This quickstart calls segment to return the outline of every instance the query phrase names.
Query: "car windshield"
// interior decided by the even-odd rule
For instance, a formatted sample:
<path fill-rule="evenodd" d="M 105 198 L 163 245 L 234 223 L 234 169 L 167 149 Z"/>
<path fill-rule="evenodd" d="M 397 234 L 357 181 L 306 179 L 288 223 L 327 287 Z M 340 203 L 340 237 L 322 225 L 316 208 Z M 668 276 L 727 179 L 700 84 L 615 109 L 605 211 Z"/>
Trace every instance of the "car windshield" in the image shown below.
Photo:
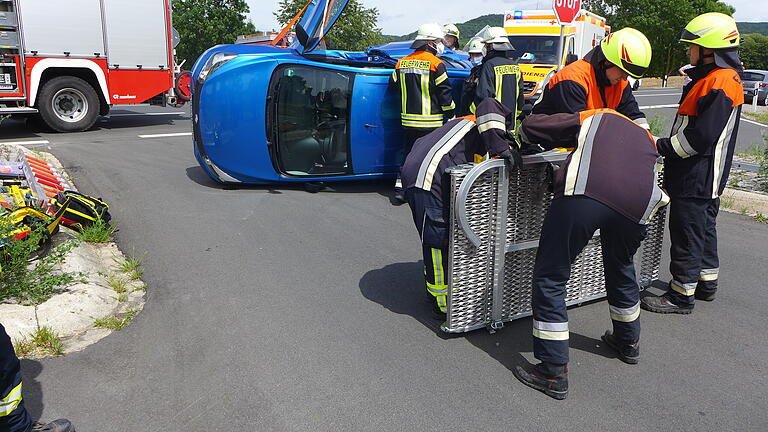
<path fill-rule="evenodd" d="M 764 75 L 759 73 L 751 72 L 744 72 L 743 75 L 743 80 L 748 81 L 763 81 L 764 77 Z"/>
<path fill-rule="evenodd" d="M 520 63 L 556 64 L 558 61 L 557 49 L 559 36 L 514 36 L 510 35 L 509 39 L 514 48 L 509 54 L 512 59 Z"/>
<path fill-rule="evenodd" d="M 349 157 L 348 123 L 352 82 L 351 74 L 339 71 L 314 67 L 295 65 L 290 65 L 278 69 L 275 76 L 277 81 L 273 91 L 278 93 L 272 97 L 276 102 L 276 114 L 275 135 L 277 147 L 276 161 L 280 171 L 291 176 L 309 176 L 345 174 L 351 172 Z"/>

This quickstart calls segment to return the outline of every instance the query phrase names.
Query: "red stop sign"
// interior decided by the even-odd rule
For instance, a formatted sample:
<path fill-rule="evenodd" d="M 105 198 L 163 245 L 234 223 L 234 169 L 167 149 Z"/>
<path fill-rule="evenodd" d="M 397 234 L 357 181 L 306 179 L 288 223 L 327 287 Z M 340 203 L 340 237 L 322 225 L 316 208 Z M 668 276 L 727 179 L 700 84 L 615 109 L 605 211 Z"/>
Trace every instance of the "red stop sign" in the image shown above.
<path fill-rule="evenodd" d="M 553 7 L 556 16 L 560 24 L 570 24 L 576 17 L 581 8 L 581 0 L 553 0 Z"/>

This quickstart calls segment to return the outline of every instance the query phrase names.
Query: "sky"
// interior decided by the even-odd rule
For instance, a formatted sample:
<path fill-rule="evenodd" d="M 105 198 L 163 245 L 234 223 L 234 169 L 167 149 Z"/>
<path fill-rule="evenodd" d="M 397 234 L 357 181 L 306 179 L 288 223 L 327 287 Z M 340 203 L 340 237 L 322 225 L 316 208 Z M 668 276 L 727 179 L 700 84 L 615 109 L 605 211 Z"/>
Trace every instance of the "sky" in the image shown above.
<path fill-rule="evenodd" d="M 453 22 L 460 23 L 479 16 L 489 14 L 502 14 L 505 10 L 522 9 L 544 9 L 551 5 L 551 0 L 388 0 L 360 0 L 365 7 L 376 7 L 379 11 L 379 25 L 385 34 L 403 35 L 414 31 L 421 23 L 428 22 L 446 23 Z M 250 6 L 251 12 L 249 16 L 258 30 L 281 30 L 272 13 L 276 10 L 279 0 L 246 0 Z M 768 22 L 768 7 L 756 7 L 767 0 L 724 0 L 736 9 L 735 17 L 737 21 L 756 22 Z"/>

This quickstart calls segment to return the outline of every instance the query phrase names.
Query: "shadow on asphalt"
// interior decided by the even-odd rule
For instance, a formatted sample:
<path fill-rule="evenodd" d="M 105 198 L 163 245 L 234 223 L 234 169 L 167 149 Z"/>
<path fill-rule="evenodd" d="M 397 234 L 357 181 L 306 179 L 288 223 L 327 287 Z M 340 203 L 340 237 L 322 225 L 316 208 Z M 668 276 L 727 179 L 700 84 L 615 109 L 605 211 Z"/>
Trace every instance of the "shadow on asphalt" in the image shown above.
<path fill-rule="evenodd" d="M 462 337 L 489 355 L 511 371 L 517 365 L 529 364 L 520 353 L 532 353 L 531 318 L 525 318 L 505 323 L 504 327 L 494 333 L 481 329 L 465 333 L 449 334 L 440 330 L 440 323 L 432 317 L 432 305 L 434 301 L 426 291 L 424 284 L 423 261 L 392 264 L 367 272 L 359 282 L 359 287 L 364 297 L 383 306 L 394 313 L 408 315 L 412 317 L 443 339 Z M 609 358 L 616 358 L 615 354 L 604 345 L 601 340 L 571 332 L 570 337 L 570 348 Z"/>
<path fill-rule="evenodd" d="M 14 139 L 36 140 L 43 139 L 37 132 L 38 132 L 37 128 L 31 126 L 27 126 L 26 121 L 22 119 L 6 119 L 0 123 L 0 135 L 3 140 Z"/>
<path fill-rule="evenodd" d="M 32 359 L 21 359 L 20 361 L 23 380 L 23 399 L 26 409 L 34 420 L 39 419 L 42 414 L 44 405 L 43 402 L 42 387 L 36 378 L 39 376 L 43 369 L 42 363 Z"/>
<path fill-rule="evenodd" d="M 249 184 L 227 185 L 219 184 L 209 177 L 203 168 L 198 165 L 186 168 L 186 174 L 188 178 L 199 185 L 213 189 L 226 190 L 261 190 L 273 194 L 280 194 L 284 191 L 305 191 L 308 193 L 340 193 L 347 194 L 370 193 L 377 193 L 382 196 L 389 198 L 392 196 L 392 190 L 393 180 L 389 179 L 366 180 L 337 182 L 310 182 L 309 188 L 305 183 L 284 183 L 268 184 L 264 185 L 260 184 Z"/>
<path fill-rule="evenodd" d="M 185 115 L 173 116 L 159 116 L 138 115 L 134 116 L 104 117 L 98 119 L 90 131 L 105 130 L 114 130 L 132 128 L 136 128 L 165 125 L 170 126 L 175 125 L 177 121 L 187 121 L 191 118 Z"/>

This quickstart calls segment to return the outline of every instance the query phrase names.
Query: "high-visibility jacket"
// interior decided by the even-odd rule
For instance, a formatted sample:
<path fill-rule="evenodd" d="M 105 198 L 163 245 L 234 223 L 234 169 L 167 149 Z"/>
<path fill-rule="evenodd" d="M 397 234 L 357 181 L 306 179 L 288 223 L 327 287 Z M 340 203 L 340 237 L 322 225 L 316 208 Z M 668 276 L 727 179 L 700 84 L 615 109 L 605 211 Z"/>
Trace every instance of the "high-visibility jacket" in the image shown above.
<path fill-rule="evenodd" d="M 473 103 L 470 108 L 471 113 L 475 113 L 475 107 L 483 100 L 489 97 L 494 98 L 516 115 L 520 115 L 524 101 L 524 95 L 522 90 L 523 82 L 522 74 L 518 65 L 512 60 L 506 57 L 503 52 L 492 51 L 484 58 L 479 75 Z M 516 130 L 515 124 L 510 130 Z"/>
<path fill-rule="evenodd" d="M 662 160 L 649 131 L 614 110 L 600 109 L 571 114 L 532 114 L 523 121 L 521 127 L 521 138 L 527 142 L 541 145 L 546 148 L 563 147 L 575 147 L 555 176 L 554 191 L 556 197 L 580 195 L 587 196 L 604 204 L 636 223 L 647 224 L 658 209 L 669 202 L 668 195 L 656 184 Z"/>
<path fill-rule="evenodd" d="M 409 128 L 436 128 L 443 125 L 444 116 L 451 117 L 455 106 L 452 96 L 452 88 L 449 81 L 446 68 L 442 61 L 434 55 L 426 51 L 417 51 L 400 59 L 390 78 L 390 86 L 399 86 L 401 97 L 401 121 L 403 126 Z"/>
<path fill-rule="evenodd" d="M 660 138 L 657 143 L 660 152 L 665 158 L 665 187 L 673 197 L 714 199 L 721 195 L 727 183 L 737 136 L 742 104 L 744 100 L 742 83 L 737 72 L 732 69 L 716 67 L 715 63 L 687 70 L 688 75 L 692 78 L 692 82 L 685 86 L 672 129 L 670 138 Z"/>
<path fill-rule="evenodd" d="M 498 155 L 502 152 L 511 148 L 507 130 L 515 121 L 515 114 L 494 99 L 488 98 L 477 106 L 477 116 L 468 116 L 455 119 L 448 122 L 440 128 L 417 140 L 401 168 L 401 179 L 405 189 L 416 187 L 430 192 L 439 199 L 447 203 L 447 197 L 443 196 L 446 170 L 450 167 L 474 161 L 476 155 Z"/>
<path fill-rule="evenodd" d="M 596 47 L 582 59 L 570 64 L 552 76 L 545 88 L 540 100 L 535 103 L 532 113 L 537 114 L 576 113 L 581 111 L 606 108 L 615 110 L 648 129 L 648 124 L 644 114 L 640 110 L 628 82 L 623 80 L 611 86 L 607 78 L 596 72 L 599 68 L 599 63 L 605 58 L 600 47 Z"/>

